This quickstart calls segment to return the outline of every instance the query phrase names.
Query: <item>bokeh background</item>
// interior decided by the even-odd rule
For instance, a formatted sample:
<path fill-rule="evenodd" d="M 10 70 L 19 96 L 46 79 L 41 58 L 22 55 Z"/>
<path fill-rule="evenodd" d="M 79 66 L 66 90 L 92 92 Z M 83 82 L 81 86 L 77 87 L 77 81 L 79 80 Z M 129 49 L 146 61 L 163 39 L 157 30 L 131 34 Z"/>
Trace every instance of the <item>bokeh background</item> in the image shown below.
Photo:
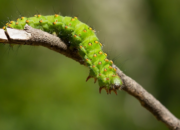
<path fill-rule="evenodd" d="M 0 44 L 0 130 L 93 130 L 118 130 L 116 129 L 126 130 L 130 129 L 137 130 L 163 130 L 167 129 L 165 125 L 157 120 L 154 116 L 141 106 L 139 102 L 131 96 L 123 91 L 119 91 L 117 97 L 115 94 L 107 95 L 103 90 L 101 95 L 98 92 L 98 84 L 94 84 L 92 80 L 85 82 L 89 72 L 87 68 L 72 60 L 62 55 L 42 47 L 22 46 L 15 46 L 12 48 L 7 45 Z M 35 14 L 40 14 L 44 15 L 60 13 L 64 16 L 77 16 L 82 21 L 95 28 L 97 34 L 104 46 L 103 50 L 107 52 L 110 59 L 113 59 L 117 66 L 122 69 L 125 73 L 134 79 L 153 95 L 171 111 L 175 115 L 180 119 L 180 23 L 180 0 L 112 0 L 18 0 L 0 0 L 0 27 L 10 20 L 15 20 L 19 17 L 24 16 L 32 16 Z"/>

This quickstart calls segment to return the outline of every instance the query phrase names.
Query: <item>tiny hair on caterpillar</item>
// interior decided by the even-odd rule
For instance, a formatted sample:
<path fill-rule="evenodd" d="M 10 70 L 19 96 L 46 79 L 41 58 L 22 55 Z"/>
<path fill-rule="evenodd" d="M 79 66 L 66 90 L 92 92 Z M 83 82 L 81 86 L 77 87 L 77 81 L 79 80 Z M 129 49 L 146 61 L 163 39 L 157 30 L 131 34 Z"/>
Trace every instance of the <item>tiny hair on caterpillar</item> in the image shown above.
<path fill-rule="evenodd" d="M 80 56 L 85 62 L 85 63 L 89 68 L 90 70 L 89 75 L 86 80 L 87 82 L 90 78 L 94 78 L 94 82 L 98 81 L 100 88 L 99 86 L 99 91 L 101 94 L 101 90 L 104 89 L 106 90 L 107 94 L 110 94 L 112 90 L 117 96 L 117 90 L 121 88 L 123 84 L 122 80 L 118 75 L 116 71 L 116 68 L 112 67 L 113 65 L 113 61 L 107 58 L 107 54 L 103 52 L 102 47 L 102 43 L 100 42 L 93 29 L 84 23 L 80 21 L 77 17 L 62 16 L 57 14 L 53 15 L 49 15 L 45 16 L 41 15 L 34 15 L 34 17 L 23 17 L 19 18 L 15 21 L 11 21 L 4 26 L 3 28 L 5 31 L 7 27 L 11 28 L 20 29 L 22 30 L 26 24 L 34 28 L 43 30 L 44 31 L 53 34 L 55 34 L 60 38 L 66 43 L 71 50 L 71 48 L 75 48 L 79 51 L 77 52 Z"/>

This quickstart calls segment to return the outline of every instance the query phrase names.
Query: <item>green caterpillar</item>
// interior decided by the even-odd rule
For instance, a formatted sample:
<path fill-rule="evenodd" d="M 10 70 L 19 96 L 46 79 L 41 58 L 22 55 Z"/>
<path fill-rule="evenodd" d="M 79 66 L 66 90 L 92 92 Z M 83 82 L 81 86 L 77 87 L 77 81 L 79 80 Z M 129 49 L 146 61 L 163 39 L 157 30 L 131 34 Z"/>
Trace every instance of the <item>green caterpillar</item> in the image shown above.
<path fill-rule="evenodd" d="M 96 35 L 94 30 L 86 24 L 79 21 L 77 17 L 71 18 L 73 17 L 64 17 L 57 14 L 53 15 L 44 16 L 40 15 L 36 15 L 33 17 L 28 18 L 24 17 L 18 18 L 17 21 L 11 21 L 4 26 L 3 29 L 6 29 L 7 27 L 19 29 L 24 29 L 24 26 L 27 24 L 34 28 L 39 29 L 40 29 L 49 33 L 54 33 L 59 37 L 68 45 L 71 50 L 71 48 L 75 48 L 77 49 L 79 54 L 85 62 L 88 67 L 90 68 L 90 72 L 88 77 L 86 81 L 90 78 L 94 78 L 96 83 L 97 79 L 100 87 L 99 90 L 100 94 L 102 89 L 106 89 L 107 94 L 112 92 L 113 91 L 117 94 L 116 90 L 121 88 L 122 84 L 123 84 L 121 78 L 117 75 L 116 70 L 117 69 L 112 67 L 113 63 L 113 61 L 107 59 L 107 54 L 102 51 L 102 45 Z"/>

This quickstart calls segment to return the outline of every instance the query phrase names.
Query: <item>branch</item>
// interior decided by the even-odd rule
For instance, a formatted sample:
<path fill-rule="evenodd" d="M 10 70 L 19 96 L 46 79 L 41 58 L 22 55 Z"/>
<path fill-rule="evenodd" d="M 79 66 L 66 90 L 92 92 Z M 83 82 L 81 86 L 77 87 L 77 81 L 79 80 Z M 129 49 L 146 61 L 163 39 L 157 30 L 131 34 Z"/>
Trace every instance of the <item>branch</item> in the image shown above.
<path fill-rule="evenodd" d="M 36 46 L 43 46 L 55 51 L 75 60 L 80 63 L 80 64 L 85 65 L 85 64 L 81 57 L 77 54 L 77 50 L 71 51 L 65 43 L 61 41 L 61 39 L 55 36 L 37 29 L 35 29 L 27 25 L 26 25 L 24 30 L 18 30 L 9 28 L 5 31 L 2 29 L 0 29 L 0 43 L 11 44 L 29 45 Z M 178 119 L 166 108 L 156 99 L 149 93 L 140 85 L 135 81 L 129 77 L 124 74 L 119 68 L 114 65 L 113 66 L 117 68 L 117 72 L 120 77 L 121 77 L 123 81 L 123 85 L 122 89 L 130 94 L 140 101 L 141 105 L 151 112 L 156 118 L 164 123 L 169 129 L 176 130 L 180 130 L 180 120 Z"/>

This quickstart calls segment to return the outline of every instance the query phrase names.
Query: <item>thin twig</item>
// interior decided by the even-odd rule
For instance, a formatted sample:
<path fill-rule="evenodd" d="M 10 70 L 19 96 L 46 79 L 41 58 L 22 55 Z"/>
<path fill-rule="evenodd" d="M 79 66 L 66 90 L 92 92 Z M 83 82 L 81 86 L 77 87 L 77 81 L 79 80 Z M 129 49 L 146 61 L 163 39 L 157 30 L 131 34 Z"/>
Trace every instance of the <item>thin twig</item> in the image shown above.
<path fill-rule="evenodd" d="M 55 36 L 37 29 L 35 29 L 31 27 L 26 25 L 24 30 L 17 30 L 19 31 L 18 33 L 16 29 L 8 29 L 5 33 L 1 28 L 0 33 L 0 43 L 13 44 L 27 45 L 38 46 L 43 46 L 55 51 L 75 60 L 81 64 L 85 66 L 84 62 L 80 56 L 78 55 L 77 51 L 73 51 L 69 49 L 67 45 L 61 41 L 61 39 Z M 180 120 L 178 119 L 166 108 L 156 99 L 149 93 L 140 85 L 135 81 L 129 77 L 124 74 L 119 68 L 114 65 L 117 69 L 117 71 L 118 75 L 122 78 L 123 82 L 123 86 L 122 90 L 126 91 L 128 93 L 133 96 L 140 101 L 141 105 L 151 112 L 156 118 L 164 123 L 169 129 L 176 130 L 180 130 Z"/>

